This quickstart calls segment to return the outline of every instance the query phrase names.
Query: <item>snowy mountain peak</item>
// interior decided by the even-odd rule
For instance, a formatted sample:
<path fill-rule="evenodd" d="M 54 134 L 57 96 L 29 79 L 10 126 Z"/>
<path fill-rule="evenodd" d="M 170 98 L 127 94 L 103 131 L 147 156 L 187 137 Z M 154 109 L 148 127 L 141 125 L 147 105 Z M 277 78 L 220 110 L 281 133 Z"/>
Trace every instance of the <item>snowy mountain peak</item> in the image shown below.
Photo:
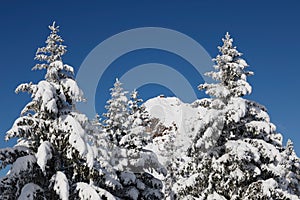
<path fill-rule="evenodd" d="M 174 123 L 178 124 L 176 125 L 181 125 L 182 119 L 182 111 L 183 107 L 185 104 L 179 99 L 175 97 L 167 97 L 160 96 L 147 100 L 144 104 L 151 117 L 160 119 L 161 122 L 166 126 L 170 126 Z"/>
<path fill-rule="evenodd" d="M 197 107 L 193 106 L 194 104 L 183 103 L 181 100 L 176 97 L 167 97 L 160 96 L 147 100 L 144 104 L 151 118 L 158 118 L 163 125 L 167 127 L 176 126 L 177 128 L 175 139 L 176 143 L 181 147 L 179 151 L 186 151 L 189 146 L 191 145 L 192 139 L 196 133 L 194 132 L 199 129 L 196 127 L 200 124 L 195 122 L 199 121 L 201 117 L 201 113 L 205 113 L 207 110 L 200 106 Z"/>

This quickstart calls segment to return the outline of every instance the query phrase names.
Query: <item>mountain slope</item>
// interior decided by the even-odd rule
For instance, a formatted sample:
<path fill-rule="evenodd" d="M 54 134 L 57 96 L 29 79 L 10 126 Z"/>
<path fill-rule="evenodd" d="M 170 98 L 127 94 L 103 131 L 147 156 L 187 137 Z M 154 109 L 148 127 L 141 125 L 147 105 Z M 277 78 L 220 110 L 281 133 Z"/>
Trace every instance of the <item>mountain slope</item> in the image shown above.
<path fill-rule="evenodd" d="M 179 146 L 182 146 L 182 151 L 186 151 L 189 146 L 191 145 L 191 141 L 194 135 L 194 131 L 198 128 L 194 127 L 200 124 L 195 122 L 201 120 L 201 113 L 205 113 L 206 109 L 202 107 L 197 107 L 192 104 L 183 103 L 181 100 L 175 97 L 165 97 L 159 96 L 146 101 L 144 104 L 147 110 L 152 118 L 158 118 L 163 125 L 167 127 L 173 126 L 177 127 L 176 136 L 176 141 Z"/>

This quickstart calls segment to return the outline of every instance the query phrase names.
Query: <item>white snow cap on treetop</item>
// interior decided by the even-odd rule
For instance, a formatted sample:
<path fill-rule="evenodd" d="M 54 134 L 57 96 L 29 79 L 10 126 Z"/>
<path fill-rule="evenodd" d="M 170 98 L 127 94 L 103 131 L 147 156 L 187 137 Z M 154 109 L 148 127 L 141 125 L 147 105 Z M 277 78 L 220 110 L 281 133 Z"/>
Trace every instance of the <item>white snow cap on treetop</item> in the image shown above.
<path fill-rule="evenodd" d="M 245 70 L 248 65 L 245 60 L 241 58 L 242 54 L 233 46 L 233 40 L 230 36 L 228 31 L 225 36 L 222 40 L 224 45 L 218 47 L 220 54 L 216 56 L 217 57 L 212 60 L 217 64 L 213 67 L 218 71 L 212 71 L 205 74 L 205 75 L 209 76 L 220 83 L 214 83 L 210 84 L 206 83 L 200 85 L 199 88 L 201 90 L 206 90 L 206 93 L 212 96 L 219 98 L 226 99 L 232 97 L 240 97 L 251 93 L 251 87 L 247 81 L 247 76 L 253 75 L 253 72 Z"/>

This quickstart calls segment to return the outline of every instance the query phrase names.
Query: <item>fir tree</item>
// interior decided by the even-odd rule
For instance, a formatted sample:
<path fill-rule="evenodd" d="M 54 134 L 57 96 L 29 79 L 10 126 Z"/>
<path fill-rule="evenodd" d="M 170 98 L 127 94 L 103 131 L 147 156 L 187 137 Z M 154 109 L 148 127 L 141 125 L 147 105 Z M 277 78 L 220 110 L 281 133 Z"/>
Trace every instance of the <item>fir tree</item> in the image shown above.
<path fill-rule="evenodd" d="M 128 102 L 129 107 L 128 120 L 128 129 L 127 134 L 123 136 L 120 142 L 120 146 L 124 147 L 128 149 L 135 149 L 140 150 L 150 142 L 151 137 L 150 133 L 147 133 L 146 130 L 149 127 L 150 123 L 149 115 L 144 106 L 140 105 L 143 101 L 144 100 L 138 98 L 138 93 L 135 89 L 131 94 L 131 98 Z"/>
<path fill-rule="evenodd" d="M 185 163 L 185 162 L 181 155 L 179 151 L 178 152 L 179 148 L 178 142 L 176 138 L 177 132 L 176 128 L 172 127 L 170 127 L 164 130 L 163 135 L 162 135 L 153 139 L 153 144 L 157 149 L 157 155 L 159 158 L 159 160 L 162 160 L 162 164 L 166 167 L 167 173 L 167 175 L 162 179 L 164 186 L 165 199 L 167 199 L 171 200 L 175 199 L 175 195 L 173 191 L 172 192 L 172 188 L 176 181 L 178 176 L 179 176 L 178 172 L 179 166 Z"/>
<path fill-rule="evenodd" d="M 205 83 L 199 86 L 200 89 L 205 89 L 207 93 L 214 98 L 206 101 L 206 107 L 207 111 L 201 120 L 201 124 L 200 129 L 194 138 L 193 143 L 188 152 L 191 161 L 182 167 L 180 171 L 181 176 L 173 188 L 176 191 L 178 199 L 186 198 L 191 199 L 300 199 L 299 180 L 299 160 L 294 153 L 290 144 L 285 149 L 282 145 L 282 135 L 277 132 L 274 124 L 272 124 L 265 108 L 257 103 L 242 98 L 242 96 L 251 93 L 251 88 L 247 80 L 247 76 L 253 74 L 245 70 L 248 65 L 241 57 L 242 54 L 232 45 L 233 40 L 227 32 L 223 41 L 223 46 L 218 48 L 221 54 L 214 59 L 216 63 L 215 68 L 217 71 L 206 73 L 218 82 L 210 84 Z"/>
<path fill-rule="evenodd" d="M 150 172 L 154 170 L 160 173 L 166 173 L 164 167 L 158 162 L 157 157 L 152 151 L 145 149 L 145 145 L 149 142 L 151 142 L 150 134 L 145 131 L 149 125 L 149 117 L 144 107 L 139 104 L 143 101 L 139 99 L 136 91 L 132 92 L 129 102 L 126 96 L 127 92 L 121 87 L 122 83 L 117 79 L 111 91 L 111 99 L 108 100 L 107 111 L 104 115 L 106 118 L 103 123 L 103 131 L 102 135 L 106 135 L 108 139 L 111 143 L 109 145 L 109 151 L 110 165 L 117 171 L 117 175 L 124 188 L 120 197 L 127 199 L 159 199 L 163 198 L 162 187 L 162 182 L 154 177 Z"/>
<path fill-rule="evenodd" d="M 88 141 L 86 129 L 89 125 L 86 116 L 77 112 L 75 106 L 75 102 L 84 100 L 82 92 L 73 77 L 73 67 L 63 63 L 62 57 L 66 52 L 66 46 L 62 45 L 63 40 L 58 34 L 59 28 L 54 22 L 49 28 L 51 32 L 46 41 L 46 46 L 38 48 L 35 59 L 41 61 L 32 69 L 45 69 L 46 73 L 45 80 L 41 80 L 38 84 L 29 83 L 23 84 L 17 87 L 16 92 L 26 92 L 30 93 L 32 99 L 21 112 L 21 116 L 17 119 L 12 127 L 6 134 L 6 139 L 17 138 L 17 144 L 11 148 L 1 149 L 0 154 L 1 164 L 1 168 L 10 165 L 10 170 L 8 174 L 0 180 L 0 199 L 79 199 L 92 199 L 87 197 L 83 198 L 86 193 L 98 194 L 98 200 L 101 196 L 109 198 L 113 195 L 101 188 L 102 185 L 93 185 L 94 181 L 98 183 L 103 178 L 98 170 L 94 170 L 94 161 L 95 155 Z"/>
<path fill-rule="evenodd" d="M 127 92 L 122 88 L 122 84 L 117 78 L 114 84 L 114 87 L 110 89 L 111 91 L 111 97 L 112 98 L 107 101 L 107 105 L 105 107 L 108 111 L 102 115 L 105 117 L 105 120 L 103 121 L 105 132 L 110 140 L 115 144 L 118 145 L 121 139 L 125 134 L 126 136 L 126 132 L 128 129 L 128 110 L 127 106 L 128 104 L 128 100 L 126 96 Z"/>
<path fill-rule="evenodd" d="M 254 74 L 250 71 L 245 71 L 248 66 L 245 60 L 241 58 L 242 54 L 233 46 L 233 40 L 230 36 L 228 32 L 227 32 L 223 41 L 223 46 L 219 47 L 218 48 L 221 54 L 216 57 L 213 61 L 217 64 L 213 67 L 218 71 L 209 72 L 205 74 L 210 77 L 219 82 L 215 84 L 208 84 L 206 83 L 199 86 L 201 90 L 205 89 L 207 94 L 208 94 L 219 99 L 230 99 L 230 97 L 241 97 L 247 94 L 251 94 L 251 87 L 247 81 L 247 76 Z"/>

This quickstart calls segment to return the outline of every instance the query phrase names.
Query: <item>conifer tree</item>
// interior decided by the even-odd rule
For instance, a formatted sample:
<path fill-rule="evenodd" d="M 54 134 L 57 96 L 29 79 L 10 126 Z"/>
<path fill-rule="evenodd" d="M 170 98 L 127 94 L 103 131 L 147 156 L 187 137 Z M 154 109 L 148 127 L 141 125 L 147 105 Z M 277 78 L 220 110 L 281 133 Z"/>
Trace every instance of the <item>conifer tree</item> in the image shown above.
<path fill-rule="evenodd" d="M 100 187 L 105 187 L 105 184 L 101 185 L 103 177 L 99 170 L 94 170 L 94 161 L 95 155 L 88 141 L 86 130 L 89 124 L 86 116 L 77 112 L 75 106 L 75 102 L 84 100 L 82 92 L 73 77 L 73 68 L 63 62 L 62 58 L 66 51 L 66 46 L 63 45 L 63 40 L 58 34 L 59 28 L 54 22 L 49 28 L 51 32 L 46 41 L 46 46 L 38 48 L 35 59 L 40 62 L 32 69 L 46 69 L 45 80 L 38 81 L 38 84 L 29 83 L 23 84 L 17 87 L 16 92 L 28 92 L 32 99 L 21 112 L 21 116 L 15 121 L 12 127 L 6 134 L 6 139 L 17 138 L 17 144 L 13 147 L 0 150 L 0 168 L 10 165 L 10 170 L 6 176 L 0 180 L 0 199 L 94 199 L 99 199 L 105 196 L 109 199 L 112 195 Z M 94 181 L 99 185 L 93 185 Z"/>
<path fill-rule="evenodd" d="M 108 137 L 114 144 L 119 145 L 121 138 L 125 135 L 128 128 L 128 107 L 127 109 L 128 101 L 126 94 L 129 93 L 122 88 L 122 84 L 117 78 L 114 84 L 114 87 L 110 89 L 111 91 L 111 99 L 108 100 L 106 106 L 107 112 L 102 115 L 106 118 L 103 122 L 103 126 L 105 130 L 104 130 Z"/>
<path fill-rule="evenodd" d="M 124 147 L 128 149 L 133 149 L 140 150 L 150 142 L 151 138 L 151 134 L 146 132 L 147 127 L 149 127 L 150 123 L 149 115 L 144 106 L 140 105 L 143 101 L 144 100 L 138 98 L 138 93 L 135 89 L 131 94 L 131 98 L 128 102 L 129 109 L 128 107 L 129 114 L 128 112 L 128 129 L 127 134 L 123 136 L 120 142 L 120 146 Z"/>
<path fill-rule="evenodd" d="M 156 155 L 152 151 L 145 149 L 145 145 L 149 142 L 151 142 L 150 134 L 145 131 L 149 125 L 149 117 L 144 107 L 139 104 L 143 101 L 138 98 L 138 94 L 135 90 L 131 95 L 131 99 L 129 101 L 126 96 L 127 92 L 122 88 L 122 84 L 117 78 L 114 86 L 111 90 L 111 99 L 108 100 L 107 111 L 104 115 L 106 118 L 103 122 L 103 132 L 111 142 L 109 145 L 109 151 L 110 165 L 117 171 L 117 175 L 124 188 L 122 197 L 128 199 L 163 199 L 162 186 L 162 182 L 154 177 L 151 173 L 152 170 L 165 174 L 166 172 L 163 166 L 159 163 Z"/>
<path fill-rule="evenodd" d="M 200 89 L 204 89 L 212 98 L 206 101 L 206 107 L 207 111 L 201 120 L 201 126 L 193 141 L 193 145 L 189 148 L 188 156 L 192 159 L 180 169 L 181 176 L 177 181 L 173 188 L 176 193 L 178 199 L 269 199 L 300 199 L 299 180 L 299 159 L 293 152 L 291 143 L 288 143 L 287 147 L 283 147 L 282 142 L 282 135 L 277 132 L 275 125 L 271 123 L 266 109 L 262 106 L 255 102 L 241 98 L 245 95 L 251 93 L 251 87 L 247 81 L 247 77 L 253 73 L 246 71 L 247 64 L 238 51 L 233 45 L 233 40 L 227 32 L 223 41 L 223 45 L 219 48 L 220 54 L 214 59 L 216 71 L 206 73 L 218 82 L 210 84 L 206 83 L 199 86 Z"/>
<path fill-rule="evenodd" d="M 247 76 L 253 75 L 253 72 L 245 70 L 248 66 L 245 60 L 241 58 L 242 54 L 233 45 L 233 40 L 230 36 L 228 31 L 225 36 L 222 40 L 223 40 L 223 45 L 218 48 L 221 54 L 216 57 L 213 61 L 217 64 L 213 67 L 218 71 L 209 72 L 205 74 L 208 76 L 219 82 L 218 83 L 212 84 L 205 83 L 200 85 L 199 88 L 201 90 L 206 90 L 206 93 L 216 98 L 224 100 L 228 100 L 232 97 L 241 97 L 247 94 L 251 94 L 251 87 L 247 81 Z"/>

